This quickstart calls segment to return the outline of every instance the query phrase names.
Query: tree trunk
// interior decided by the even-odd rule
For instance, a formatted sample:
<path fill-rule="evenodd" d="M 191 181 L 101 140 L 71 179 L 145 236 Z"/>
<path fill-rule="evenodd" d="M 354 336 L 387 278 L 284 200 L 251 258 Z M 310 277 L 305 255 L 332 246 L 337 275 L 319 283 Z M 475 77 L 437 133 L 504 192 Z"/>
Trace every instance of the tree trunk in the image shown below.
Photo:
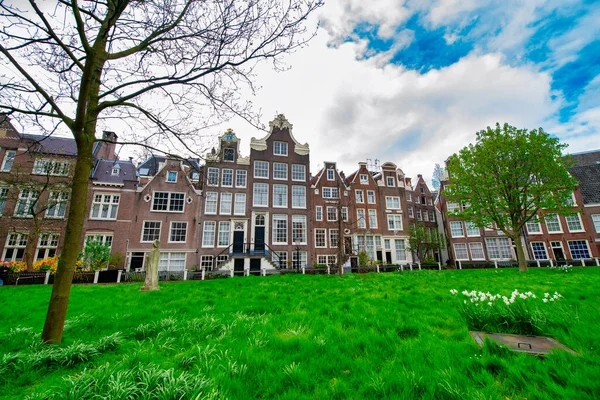
<path fill-rule="evenodd" d="M 92 167 L 92 148 L 94 137 L 92 136 L 91 140 L 79 142 L 77 159 L 74 172 L 67 227 L 65 233 L 62 251 L 56 273 L 41 341 L 51 344 L 56 344 L 62 342 L 62 337 L 74 271 L 81 245 L 81 240 L 86 211 L 88 188 L 88 181 Z"/>
<path fill-rule="evenodd" d="M 337 256 L 338 272 L 340 277 L 343 277 L 343 262 L 344 236 L 343 229 L 344 225 L 343 222 L 342 213 L 341 200 L 338 204 L 338 208 L 337 212 L 338 216 L 338 235 Z"/>
<path fill-rule="evenodd" d="M 528 269 L 523 246 L 521 239 L 521 236 L 518 230 L 515 233 L 513 240 L 514 240 L 516 246 L 517 258 L 519 266 L 519 271 L 522 272 L 527 272 Z"/>
<path fill-rule="evenodd" d="M 28 272 L 33 272 L 33 265 L 35 256 L 36 245 L 40 236 L 35 232 L 31 232 L 28 236 L 25 250 L 24 259 L 26 263 Z"/>

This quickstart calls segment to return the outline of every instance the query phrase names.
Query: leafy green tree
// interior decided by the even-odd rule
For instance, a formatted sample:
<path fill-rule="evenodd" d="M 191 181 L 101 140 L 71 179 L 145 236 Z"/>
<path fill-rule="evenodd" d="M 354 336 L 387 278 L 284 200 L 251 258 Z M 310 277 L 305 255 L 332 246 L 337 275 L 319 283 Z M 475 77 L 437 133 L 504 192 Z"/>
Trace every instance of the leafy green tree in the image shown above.
<path fill-rule="evenodd" d="M 544 132 L 542 128 L 531 130 L 521 129 L 505 124 L 501 126 L 497 123 L 495 128 L 488 128 L 477 133 L 476 143 L 468 146 L 450 157 L 447 168 L 449 174 L 450 184 L 445 192 L 448 201 L 455 202 L 463 205 L 462 210 L 455 215 L 480 227 L 495 227 L 515 242 L 520 272 L 528 271 L 521 236 L 521 230 L 526 223 L 537 216 L 539 211 L 543 209 L 545 213 L 569 214 L 573 208 L 568 204 L 577 183 L 568 171 L 569 160 L 562 156 L 562 150 L 566 148 L 558 139 Z"/>
<path fill-rule="evenodd" d="M 96 271 L 106 269 L 111 258 L 111 250 L 108 245 L 92 239 L 88 239 L 85 244 L 84 249 L 80 257 L 83 262 L 83 270 Z"/>
<path fill-rule="evenodd" d="M 190 152 L 198 147 L 199 130 L 237 114 L 251 123 L 259 120 L 250 103 L 241 97 L 245 87 L 252 94 L 255 68 L 260 61 L 272 61 L 277 68 L 283 55 L 303 46 L 313 36 L 306 28 L 308 15 L 322 5 L 322 0 L 256 0 L 252 1 L 218 0 L 137 0 L 63 0 L 50 4 L 39 4 L 34 0 L 21 2 L 0 1 L 0 63 L 4 67 L 0 81 L 0 111 L 15 116 L 24 124 L 31 124 L 50 135 L 58 130 L 70 131 L 77 145 L 77 158 L 71 185 L 71 204 L 64 236 L 64 244 L 51 295 L 41 341 L 48 343 L 61 343 L 75 265 L 79 254 L 86 211 L 89 178 L 93 164 L 93 152 L 98 121 L 123 118 L 144 134 L 129 141 L 137 144 L 160 143 L 160 151 L 174 151 L 172 144 L 184 147 Z"/>
<path fill-rule="evenodd" d="M 418 225 L 412 225 L 409 230 L 408 249 L 414 254 L 416 254 L 420 262 L 424 262 L 428 253 L 433 250 L 437 250 L 441 248 L 445 245 L 445 241 L 444 236 L 435 229 L 430 229 L 420 224 Z"/>

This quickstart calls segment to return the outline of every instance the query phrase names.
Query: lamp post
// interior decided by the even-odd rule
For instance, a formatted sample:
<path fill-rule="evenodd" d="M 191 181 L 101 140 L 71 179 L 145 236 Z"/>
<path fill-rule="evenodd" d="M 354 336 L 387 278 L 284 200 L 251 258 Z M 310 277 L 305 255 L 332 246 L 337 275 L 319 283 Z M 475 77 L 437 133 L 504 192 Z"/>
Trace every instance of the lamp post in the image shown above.
<path fill-rule="evenodd" d="M 300 271 L 300 255 L 299 238 L 295 237 L 297 238 L 294 238 L 295 249 L 296 257 L 296 267 L 297 271 Z"/>

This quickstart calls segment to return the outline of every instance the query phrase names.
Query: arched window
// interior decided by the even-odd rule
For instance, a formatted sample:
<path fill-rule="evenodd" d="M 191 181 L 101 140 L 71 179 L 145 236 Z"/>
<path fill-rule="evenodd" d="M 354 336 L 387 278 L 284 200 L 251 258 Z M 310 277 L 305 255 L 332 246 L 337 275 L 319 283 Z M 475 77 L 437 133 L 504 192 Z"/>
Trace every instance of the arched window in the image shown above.
<path fill-rule="evenodd" d="M 265 216 L 263 215 L 257 215 L 255 219 L 255 225 L 258 226 L 265 226 Z"/>

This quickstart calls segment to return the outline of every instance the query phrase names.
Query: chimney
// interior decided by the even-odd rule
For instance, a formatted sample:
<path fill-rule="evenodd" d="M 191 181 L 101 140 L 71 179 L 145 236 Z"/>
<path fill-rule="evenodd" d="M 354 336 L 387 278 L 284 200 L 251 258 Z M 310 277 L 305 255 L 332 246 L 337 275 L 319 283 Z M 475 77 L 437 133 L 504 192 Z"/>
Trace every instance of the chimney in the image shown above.
<path fill-rule="evenodd" d="M 114 160 L 118 159 L 116 152 L 116 145 L 118 137 L 114 132 L 108 131 L 103 131 L 103 135 L 102 138 L 105 142 L 101 142 L 96 156 L 98 158 L 106 159 L 110 160 Z"/>

